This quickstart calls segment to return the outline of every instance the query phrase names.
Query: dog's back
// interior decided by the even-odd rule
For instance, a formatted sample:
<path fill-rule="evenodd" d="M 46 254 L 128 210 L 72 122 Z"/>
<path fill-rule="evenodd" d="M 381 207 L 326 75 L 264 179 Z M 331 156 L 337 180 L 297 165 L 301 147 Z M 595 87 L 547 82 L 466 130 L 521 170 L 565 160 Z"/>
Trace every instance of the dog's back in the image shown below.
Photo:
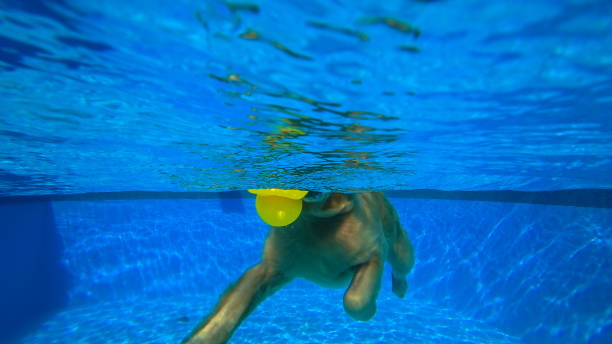
<path fill-rule="evenodd" d="M 382 193 L 361 193 L 349 194 L 333 193 L 321 204 L 306 204 L 299 220 L 283 229 L 271 229 L 264 250 L 264 260 L 274 262 L 291 277 L 304 278 L 328 287 L 344 287 L 349 282 L 355 267 L 369 260 L 372 256 L 377 255 L 386 260 L 389 248 L 393 247 L 397 232 L 401 229 L 395 210 Z"/>

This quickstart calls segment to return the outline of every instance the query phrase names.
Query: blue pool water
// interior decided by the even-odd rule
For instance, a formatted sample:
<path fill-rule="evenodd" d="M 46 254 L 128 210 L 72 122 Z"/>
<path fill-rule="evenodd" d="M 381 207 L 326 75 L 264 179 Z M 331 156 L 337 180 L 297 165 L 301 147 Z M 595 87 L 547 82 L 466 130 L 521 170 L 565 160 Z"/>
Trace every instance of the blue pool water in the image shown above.
<path fill-rule="evenodd" d="M 385 272 L 376 315 L 370 322 L 355 322 L 342 311 L 342 290 L 326 290 L 304 281 L 295 281 L 258 307 L 234 334 L 231 343 L 612 343 L 612 57 L 612 2 L 591 0 L 485 1 L 481 0 L 291 1 L 270 0 L 250 1 L 191 0 L 159 1 L 0 0 L 0 277 L 0 343 L 178 343 L 216 303 L 219 295 L 259 258 L 267 229 L 255 213 L 253 197 L 240 189 L 274 187 L 330 191 L 385 190 L 415 246 L 416 261 L 405 300 L 391 294 L 390 271 Z"/>

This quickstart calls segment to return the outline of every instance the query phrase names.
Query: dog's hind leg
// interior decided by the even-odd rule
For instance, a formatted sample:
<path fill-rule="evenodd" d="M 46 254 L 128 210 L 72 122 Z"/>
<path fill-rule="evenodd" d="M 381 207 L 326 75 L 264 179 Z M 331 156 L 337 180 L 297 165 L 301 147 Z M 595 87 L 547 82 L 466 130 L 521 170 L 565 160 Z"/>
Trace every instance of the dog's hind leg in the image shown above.
<path fill-rule="evenodd" d="M 403 227 L 399 223 L 396 233 L 396 237 L 390 251 L 389 260 L 392 266 L 392 290 L 395 295 L 401 298 L 403 298 L 407 290 L 407 285 L 406 276 L 412 269 L 415 260 L 413 247 Z"/>
<path fill-rule="evenodd" d="M 246 271 L 235 285 L 229 288 L 227 292 L 222 296 L 212 315 L 202 322 L 183 343 L 190 344 L 219 344 L 227 342 L 241 322 L 254 310 L 257 305 L 291 280 L 263 263 L 259 263 Z"/>

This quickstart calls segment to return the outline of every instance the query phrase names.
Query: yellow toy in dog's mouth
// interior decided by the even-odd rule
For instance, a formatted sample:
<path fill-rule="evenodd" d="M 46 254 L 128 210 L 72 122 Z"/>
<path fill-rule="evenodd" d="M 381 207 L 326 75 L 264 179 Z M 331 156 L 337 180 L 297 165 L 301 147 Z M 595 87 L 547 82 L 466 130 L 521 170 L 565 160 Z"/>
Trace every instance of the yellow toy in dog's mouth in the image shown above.
<path fill-rule="evenodd" d="M 272 226 L 279 227 L 286 226 L 294 222 L 300 215 L 302 208 L 302 199 L 309 191 L 295 190 L 273 189 L 248 189 L 249 192 L 257 195 L 256 202 L 256 208 L 259 215 L 263 221 Z"/>

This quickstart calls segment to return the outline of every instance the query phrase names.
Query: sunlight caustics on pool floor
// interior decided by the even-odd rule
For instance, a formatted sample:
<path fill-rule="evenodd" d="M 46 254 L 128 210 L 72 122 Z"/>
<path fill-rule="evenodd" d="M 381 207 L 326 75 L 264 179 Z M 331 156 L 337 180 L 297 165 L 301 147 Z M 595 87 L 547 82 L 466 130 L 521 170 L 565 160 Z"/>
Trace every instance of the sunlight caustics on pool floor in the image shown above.
<path fill-rule="evenodd" d="M 262 304 L 243 324 L 234 334 L 231 343 L 271 344 L 276 343 L 426 343 L 498 343 L 502 344 L 521 343 L 521 341 L 481 322 L 429 303 L 408 300 L 398 301 L 392 295 L 380 296 L 377 315 L 370 322 L 356 322 L 343 313 L 341 301 L 342 292 L 337 292 L 338 298 L 330 297 L 328 292 L 314 287 L 307 290 L 294 288 L 284 290 Z M 23 344 L 61 343 L 179 343 L 217 301 L 209 295 L 194 295 L 169 298 L 146 299 L 136 298 L 67 309 L 43 324 L 39 330 L 25 338 Z"/>

